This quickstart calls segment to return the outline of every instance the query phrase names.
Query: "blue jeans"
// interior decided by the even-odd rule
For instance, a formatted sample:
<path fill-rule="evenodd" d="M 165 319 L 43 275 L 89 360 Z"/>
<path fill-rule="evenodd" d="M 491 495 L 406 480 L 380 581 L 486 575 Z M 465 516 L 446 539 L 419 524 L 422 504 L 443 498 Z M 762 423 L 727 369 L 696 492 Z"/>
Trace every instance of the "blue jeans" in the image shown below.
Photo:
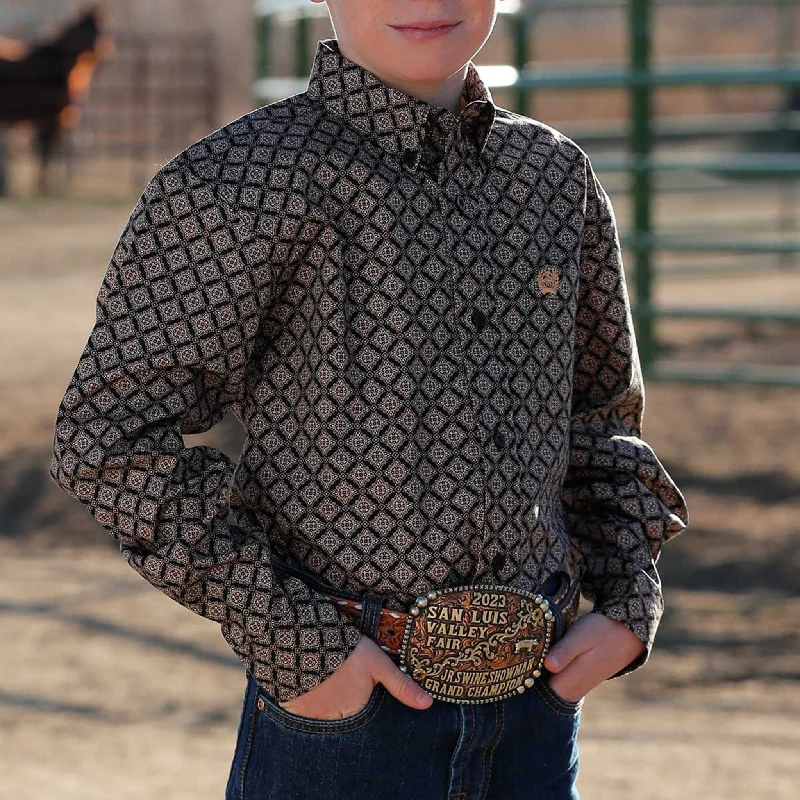
<path fill-rule="evenodd" d="M 577 739 L 582 702 L 572 703 L 559 698 L 544 682 L 546 672 L 529 690 L 497 702 L 472 705 L 435 700 L 428 709 L 416 710 L 403 704 L 377 683 L 364 709 L 338 720 L 321 720 L 300 716 L 280 707 L 275 699 L 248 676 L 234 756 L 224 800 L 580 800 L 575 784 L 578 771 Z"/>

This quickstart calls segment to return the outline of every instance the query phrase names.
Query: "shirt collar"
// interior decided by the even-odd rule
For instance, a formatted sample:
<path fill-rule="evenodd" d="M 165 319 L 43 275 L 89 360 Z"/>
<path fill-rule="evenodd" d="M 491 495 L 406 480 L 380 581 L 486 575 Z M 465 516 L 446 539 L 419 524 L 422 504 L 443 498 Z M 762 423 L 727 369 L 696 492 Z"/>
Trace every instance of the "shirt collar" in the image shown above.
<path fill-rule="evenodd" d="M 418 155 L 432 138 L 441 142 L 441 136 L 458 135 L 473 144 L 478 154 L 482 153 L 495 118 L 496 108 L 491 94 L 481 78 L 473 62 L 469 61 L 461 98 L 461 111 L 458 115 L 447 109 L 430 103 L 386 84 L 372 72 L 342 54 L 336 37 L 318 41 L 306 95 L 312 100 L 321 102 L 331 113 L 347 118 L 351 125 L 372 138 L 388 152 L 399 155 L 408 150 Z M 413 168 L 420 162 L 417 157 Z"/>

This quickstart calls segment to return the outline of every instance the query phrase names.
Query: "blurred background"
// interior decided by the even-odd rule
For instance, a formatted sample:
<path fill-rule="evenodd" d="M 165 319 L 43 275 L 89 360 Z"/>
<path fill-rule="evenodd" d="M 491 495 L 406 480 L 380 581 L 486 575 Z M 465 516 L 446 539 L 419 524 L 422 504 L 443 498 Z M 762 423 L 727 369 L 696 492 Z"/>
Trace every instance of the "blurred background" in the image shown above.
<path fill-rule="evenodd" d="M 659 564 L 668 606 L 647 667 L 593 691 L 583 709 L 581 788 L 585 800 L 796 799 L 800 742 L 800 601 L 798 597 L 800 505 L 800 281 L 798 179 L 800 175 L 799 0 L 501 0 L 495 32 L 475 60 L 497 104 L 555 126 L 586 149 L 613 202 L 621 234 L 647 389 L 643 434 L 687 496 L 691 525 L 665 548 Z M 244 689 L 242 668 L 214 625 L 174 603 L 128 568 L 111 536 L 48 478 L 55 412 L 94 322 L 94 300 L 113 248 L 147 179 L 169 158 L 204 135 L 254 108 L 304 90 L 317 40 L 334 35 L 324 6 L 305 0 L 109 0 L 99 8 L 77 0 L 0 0 L 0 334 L 5 344 L 0 379 L 0 796 L 21 799 L 221 798 L 231 762 Z M 212 443 L 237 458 L 242 432 L 230 417 L 205 436 L 186 436 L 187 444 Z"/>

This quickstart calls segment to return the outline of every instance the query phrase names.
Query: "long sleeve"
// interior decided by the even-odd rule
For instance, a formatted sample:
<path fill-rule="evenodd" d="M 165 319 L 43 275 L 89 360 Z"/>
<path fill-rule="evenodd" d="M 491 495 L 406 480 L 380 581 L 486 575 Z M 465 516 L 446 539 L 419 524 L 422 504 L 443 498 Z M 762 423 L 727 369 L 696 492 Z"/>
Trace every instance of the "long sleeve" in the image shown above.
<path fill-rule="evenodd" d="M 580 263 L 580 285 L 576 325 L 569 465 L 562 492 L 569 535 L 582 554 L 584 563 L 583 594 L 595 603 L 593 610 L 625 624 L 645 643 L 646 651 L 617 674 L 625 674 L 646 663 L 663 609 L 663 598 L 656 564 L 662 545 L 688 525 L 688 513 L 683 496 L 648 443 L 641 438 L 645 399 L 643 382 L 615 217 L 610 200 L 586 158 L 587 189 L 585 223 L 582 235 Z"/>
<path fill-rule="evenodd" d="M 224 637 L 255 678 L 282 701 L 311 689 L 338 668 L 362 637 L 357 625 L 297 577 L 278 575 L 272 568 L 269 531 L 249 533 L 229 521 L 229 491 L 237 463 L 211 446 L 186 447 L 181 434 L 205 432 L 243 402 L 248 362 L 258 344 L 262 313 L 274 291 L 273 247 L 265 231 L 278 235 L 277 227 L 260 218 L 261 210 L 243 209 L 220 199 L 218 189 L 176 160 L 160 169 L 145 188 L 119 238 L 97 294 L 96 320 L 57 413 L 50 475 L 60 487 L 81 503 L 118 541 L 126 562 L 151 584 L 194 613 L 219 623 Z"/>

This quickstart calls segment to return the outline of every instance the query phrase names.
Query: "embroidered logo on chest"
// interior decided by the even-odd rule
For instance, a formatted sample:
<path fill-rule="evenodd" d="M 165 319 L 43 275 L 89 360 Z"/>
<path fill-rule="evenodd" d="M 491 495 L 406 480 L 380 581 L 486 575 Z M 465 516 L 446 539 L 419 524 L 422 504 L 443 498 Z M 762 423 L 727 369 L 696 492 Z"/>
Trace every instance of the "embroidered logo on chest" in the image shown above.
<path fill-rule="evenodd" d="M 539 289 L 542 294 L 547 294 L 556 292 L 558 288 L 560 277 L 558 271 L 553 268 L 543 268 L 537 272 L 537 282 Z"/>

